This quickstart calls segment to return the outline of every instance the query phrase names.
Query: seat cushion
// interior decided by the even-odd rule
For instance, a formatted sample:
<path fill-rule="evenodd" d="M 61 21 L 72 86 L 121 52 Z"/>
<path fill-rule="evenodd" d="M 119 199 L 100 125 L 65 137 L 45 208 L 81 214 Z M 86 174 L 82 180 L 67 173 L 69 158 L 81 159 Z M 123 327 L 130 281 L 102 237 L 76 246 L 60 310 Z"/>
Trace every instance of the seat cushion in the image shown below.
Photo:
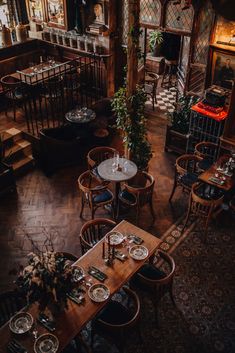
<path fill-rule="evenodd" d="M 185 185 L 186 186 L 191 187 L 196 181 L 197 183 L 198 177 L 198 175 L 193 173 L 187 173 L 183 175 L 181 179 L 181 183 Z"/>
<path fill-rule="evenodd" d="M 161 270 L 155 266 L 150 264 L 146 264 L 141 267 L 141 269 L 137 272 L 139 273 L 145 277 L 152 280 L 158 280 L 163 278 L 166 277 L 166 274 Z"/>
<path fill-rule="evenodd" d="M 99 194 L 94 196 L 93 199 L 93 200 L 95 203 L 99 203 L 108 201 L 112 199 L 112 195 L 110 191 L 106 190 L 105 191 Z"/>
<path fill-rule="evenodd" d="M 199 169 L 203 170 L 207 170 L 208 169 L 212 166 L 213 162 L 211 159 L 204 158 L 203 160 L 198 163 L 198 165 Z"/>
<path fill-rule="evenodd" d="M 107 323 L 115 325 L 121 325 L 126 323 L 132 319 L 132 316 L 128 309 L 120 303 L 116 301 L 112 300 L 105 306 L 105 307 L 97 317 L 98 321 L 99 319 Z"/>
<path fill-rule="evenodd" d="M 130 193 L 125 189 L 121 191 L 119 195 L 119 198 L 125 202 L 131 205 L 131 204 L 135 204 L 136 202 L 136 197 L 132 194 Z"/>

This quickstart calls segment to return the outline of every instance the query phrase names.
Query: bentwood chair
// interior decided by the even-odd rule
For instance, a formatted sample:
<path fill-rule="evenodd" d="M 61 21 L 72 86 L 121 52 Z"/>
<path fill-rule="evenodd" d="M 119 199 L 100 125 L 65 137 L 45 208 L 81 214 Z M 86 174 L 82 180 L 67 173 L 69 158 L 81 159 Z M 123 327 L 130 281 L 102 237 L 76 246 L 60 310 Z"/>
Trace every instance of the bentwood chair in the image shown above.
<path fill-rule="evenodd" d="M 158 250 L 155 256 L 153 263 L 147 263 L 143 265 L 136 275 L 133 276 L 130 283 L 132 287 L 136 288 L 140 288 L 148 293 L 154 306 L 155 312 L 155 317 L 157 323 L 158 319 L 157 311 L 159 303 L 163 296 L 167 293 L 169 293 L 171 300 L 175 306 L 175 301 L 173 295 L 173 281 L 175 273 L 175 263 L 173 258 L 168 254 L 161 250 Z M 158 262 L 161 264 L 158 266 Z"/>
<path fill-rule="evenodd" d="M 81 206 L 80 217 L 82 217 L 85 204 L 87 204 L 91 211 L 91 218 L 94 219 L 94 215 L 97 209 L 106 205 L 110 205 L 113 212 L 113 206 L 114 196 L 112 192 L 108 189 L 107 185 L 105 185 L 100 181 L 88 170 L 80 175 L 78 179 L 78 186 L 81 192 Z"/>
<path fill-rule="evenodd" d="M 188 210 L 185 222 L 182 231 L 183 232 L 189 220 L 190 216 L 194 216 L 198 219 L 202 221 L 203 225 L 205 241 L 207 240 L 208 228 L 210 222 L 212 218 L 217 216 L 222 210 L 221 206 L 223 202 L 224 197 L 223 193 L 217 188 L 212 188 L 206 184 L 197 182 L 193 184 L 189 200 Z"/>
<path fill-rule="evenodd" d="M 13 291 L 8 291 L 0 294 L 0 327 L 6 323 L 14 314 L 23 308 L 26 304 L 26 298 L 23 297 L 20 293 L 15 290 L 11 290 Z"/>
<path fill-rule="evenodd" d="M 98 169 L 97 169 L 99 164 L 103 161 L 107 159 L 112 158 L 117 151 L 113 148 L 105 146 L 99 146 L 101 147 L 96 147 L 90 150 L 87 155 L 87 159 L 88 167 L 92 174 L 101 181 L 102 180 L 104 180 L 99 176 Z"/>
<path fill-rule="evenodd" d="M 152 107 L 154 111 L 155 106 L 155 102 L 157 105 L 157 100 L 156 96 L 158 83 L 159 79 L 159 75 L 156 74 L 151 72 L 146 72 L 144 87 L 146 92 L 147 96 L 149 96 L 152 102 Z"/>
<path fill-rule="evenodd" d="M 191 192 L 190 191 L 192 186 L 197 180 L 198 176 L 200 172 L 198 167 L 198 163 L 202 160 L 202 158 L 196 155 L 190 154 L 186 154 L 177 158 L 175 164 L 175 172 L 173 188 L 171 194 L 169 198 L 170 203 L 174 195 L 175 191 L 178 186 L 182 187 L 183 191 Z"/>
<path fill-rule="evenodd" d="M 147 204 L 149 205 L 152 217 L 155 219 L 155 215 L 153 207 L 153 194 L 155 182 L 153 176 L 148 173 L 144 171 L 138 171 L 135 177 L 126 182 L 123 187 L 119 194 L 119 198 L 120 202 L 128 208 L 132 207 L 135 208 L 136 214 L 136 222 L 138 225 L 139 221 L 140 212 L 141 208 Z"/>
<path fill-rule="evenodd" d="M 210 168 L 212 164 L 216 161 L 218 153 L 218 145 L 212 142 L 208 142 L 204 141 L 197 144 L 196 143 L 195 150 L 195 154 L 203 159 L 198 163 L 198 168 L 203 171 L 204 171 Z"/>
<path fill-rule="evenodd" d="M 81 249 L 83 254 L 90 249 L 99 241 L 110 231 L 116 226 L 115 222 L 109 219 L 103 218 L 97 218 L 97 219 L 89 221 L 88 221 L 83 225 L 81 229 L 79 238 L 80 238 Z"/>
<path fill-rule="evenodd" d="M 96 334 L 100 335 L 104 337 L 112 340 L 115 344 L 120 352 L 124 352 L 126 338 L 134 331 L 138 334 L 138 338 L 142 344 L 142 341 L 139 327 L 140 313 L 140 301 L 138 295 L 134 291 L 127 287 L 123 287 L 123 291 L 124 291 L 127 297 L 127 304 L 124 303 L 124 300 L 121 302 L 111 299 L 109 303 L 105 307 L 97 316 L 92 322 L 92 326 L 91 339 L 92 345 Z"/>
<path fill-rule="evenodd" d="M 13 108 L 13 116 L 15 122 L 16 120 L 16 109 L 17 107 L 21 107 L 28 95 L 27 96 L 26 86 L 20 80 L 9 75 L 4 76 L 0 79 L 3 90 L 7 99 L 12 106 Z M 7 114 L 7 109 L 6 111 L 6 116 Z"/>

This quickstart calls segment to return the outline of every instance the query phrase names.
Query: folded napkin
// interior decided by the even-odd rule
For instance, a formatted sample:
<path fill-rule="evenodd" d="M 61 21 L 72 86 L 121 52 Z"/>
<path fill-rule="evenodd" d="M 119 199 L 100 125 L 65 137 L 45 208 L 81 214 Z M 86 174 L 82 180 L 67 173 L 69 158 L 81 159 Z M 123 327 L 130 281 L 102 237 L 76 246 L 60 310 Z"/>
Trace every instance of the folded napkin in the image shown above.
<path fill-rule="evenodd" d="M 130 234 L 129 236 L 128 234 L 128 239 L 134 241 L 132 242 L 138 245 L 142 244 L 143 243 L 143 239 L 140 237 L 136 235 L 132 234 Z"/>
<path fill-rule="evenodd" d="M 27 352 L 26 348 L 22 346 L 19 342 L 14 339 L 10 341 L 7 346 L 7 351 L 10 353 L 27 353 Z"/>
<path fill-rule="evenodd" d="M 40 313 L 38 319 L 36 320 L 48 330 L 51 332 L 55 331 L 55 323 L 54 321 L 49 319 L 48 316 L 42 313 Z"/>

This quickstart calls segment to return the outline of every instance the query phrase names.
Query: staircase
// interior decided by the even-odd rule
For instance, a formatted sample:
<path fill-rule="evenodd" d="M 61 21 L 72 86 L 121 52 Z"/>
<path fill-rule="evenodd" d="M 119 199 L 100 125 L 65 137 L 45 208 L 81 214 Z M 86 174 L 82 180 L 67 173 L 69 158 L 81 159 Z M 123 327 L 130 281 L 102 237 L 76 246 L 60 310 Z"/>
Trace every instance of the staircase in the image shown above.
<path fill-rule="evenodd" d="M 32 148 L 31 143 L 23 138 L 23 133 L 19 130 L 15 128 L 11 128 L 1 133 L 2 140 L 5 150 L 5 162 L 13 168 L 14 174 L 17 177 L 22 175 L 33 168 L 35 164 L 35 161 L 32 155 Z"/>

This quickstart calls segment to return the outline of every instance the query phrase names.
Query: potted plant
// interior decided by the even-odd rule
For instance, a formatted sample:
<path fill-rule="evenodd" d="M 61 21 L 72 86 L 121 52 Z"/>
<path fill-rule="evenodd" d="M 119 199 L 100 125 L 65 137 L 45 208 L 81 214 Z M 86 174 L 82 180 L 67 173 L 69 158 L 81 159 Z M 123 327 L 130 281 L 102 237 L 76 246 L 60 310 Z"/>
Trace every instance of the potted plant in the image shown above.
<path fill-rule="evenodd" d="M 5 148 L 4 144 L 3 137 L 4 136 L 0 135 L 0 193 L 3 193 L 4 191 L 11 190 L 15 190 L 16 187 L 14 174 L 13 172 L 13 168 L 7 164 L 5 162 L 6 158 L 7 158 L 5 154 Z"/>
<path fill-rule="evenodd" d="M 189 135 L 188 136 L 189 130 L 190 114 L 191 108 L 199 99 L 198 97 L 189 95 L 187 96 L 183 96 L 179 98 L 176 109 L 171 113 L 169 114 L 170 124 L 168 124 L 167 128 L 165 144 L 165 151 L 171 150 L 177 153 L 181 154 L 186 152 Z"/>
<path fill-rule="evenodd" d="M 117 116 L 116 123 L 117 128 L 121 130 L 123 134 L 123 141 L 126 151 L 129 151 L 130 159 L 135 162 L 139 170 L 145 170 L 148 168 L 148 164 L 152 156 L 152 151 L 151 146 L 147 138 L 146 120 L 144 115 L 145 103 L 147 98 L 146 93 L 143 88 L 137 86 L 134 94 L 127 98 L 126 87 L 122 87 L 115 93 L 114 98 L 112 104 L 113 109 Z"/>
<path fill-rule="evenodd" d="M 152 56 L 156 56 L 155 57 L 160 55 L 160 46 L 163 41 L 163 37 L 162 32 L 158 30 L 153 30 L 155 31 L 151 31 L 149 35 L 149 46 L 152 53 Z"/>

